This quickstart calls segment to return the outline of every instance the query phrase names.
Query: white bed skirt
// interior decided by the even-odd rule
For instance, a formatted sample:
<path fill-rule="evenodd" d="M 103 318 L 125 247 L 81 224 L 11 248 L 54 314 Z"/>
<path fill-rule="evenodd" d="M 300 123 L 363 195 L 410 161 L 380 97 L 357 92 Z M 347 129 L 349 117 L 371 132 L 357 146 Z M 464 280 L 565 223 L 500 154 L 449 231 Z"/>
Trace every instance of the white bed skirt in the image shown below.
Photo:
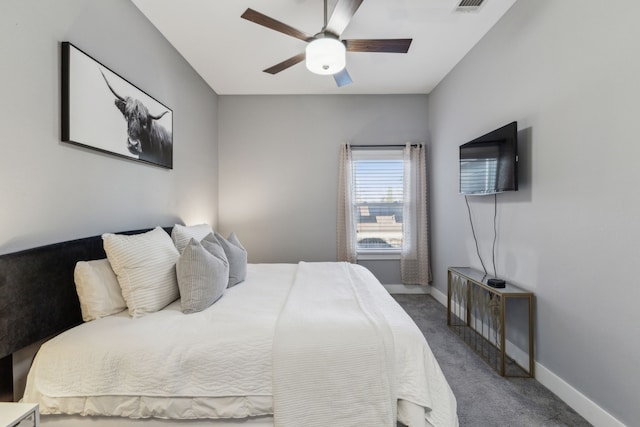
<path fill-rule="evenodd" d="M 136 427 L 144 426 L 145 427 L 183 427 L 187 426 L 200 427 L 237 427 L 241 426 L 254 427 L 274 427 L 273 421 L 273 417 L 268 416 L 240 419 L 218 420 L 170 420 L 154 418 L 155 419 L 133 419 L 118 417 L 107 417 L 93 416 L 89 417 L 76 415 L 41 415 L 40 420 L 40 425 L 44 427 Z"/>
<path fill-rule="evenodd" d="M 170 420 L 154 418 L 150 419 L 133 419 L 118 417 L 106 417 L 94 416 L 90 417 L 75 415 L 41 415 L 41 426 L 48 427 L 85 427 L 89 424 L 93 427 L 139 427 L 143 425 L 147 427 L 182 427 L 186 426 L 201 427 L 236 427 L 240 426 L 255 427 L 274 427 L 273 416 L 265 416 L 240 419 L 202 420 Z M 435 427 L 431 423 L 424 419 L 424 408 L 410 402 L 398 400 L 398 419 L 405 425 L 411 427 Z"/>

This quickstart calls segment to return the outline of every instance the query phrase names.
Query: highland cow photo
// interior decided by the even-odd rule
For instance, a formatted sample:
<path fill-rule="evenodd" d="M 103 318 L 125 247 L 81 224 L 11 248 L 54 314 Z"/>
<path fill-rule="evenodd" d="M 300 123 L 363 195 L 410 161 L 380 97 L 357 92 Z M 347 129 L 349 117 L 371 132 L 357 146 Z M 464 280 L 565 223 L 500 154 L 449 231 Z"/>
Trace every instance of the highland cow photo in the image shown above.
<path fill-rule="evenodd" d="M 62 50 L 62 140 L 68 142 L 115 155 L 145 162 L 172 169 L 173 151 L 172 131 L 173 113 L 170 109 L 68 42 L 63 42 Z"/>

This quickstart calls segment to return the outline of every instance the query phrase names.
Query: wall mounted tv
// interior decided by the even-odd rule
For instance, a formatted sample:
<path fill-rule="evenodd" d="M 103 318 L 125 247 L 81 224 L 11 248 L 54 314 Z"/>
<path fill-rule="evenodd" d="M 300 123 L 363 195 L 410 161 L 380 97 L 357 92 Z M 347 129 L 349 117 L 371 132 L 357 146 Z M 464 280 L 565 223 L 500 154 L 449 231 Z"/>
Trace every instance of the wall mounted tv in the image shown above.
<path fill-rule="evenodd" d="M 517 123 L 515 121 L 460 146 L 459 151 L 459 193 L 466 195 L 483 195 L 494 194 L 507 191 L 517 191 L 518 184 Z"/>

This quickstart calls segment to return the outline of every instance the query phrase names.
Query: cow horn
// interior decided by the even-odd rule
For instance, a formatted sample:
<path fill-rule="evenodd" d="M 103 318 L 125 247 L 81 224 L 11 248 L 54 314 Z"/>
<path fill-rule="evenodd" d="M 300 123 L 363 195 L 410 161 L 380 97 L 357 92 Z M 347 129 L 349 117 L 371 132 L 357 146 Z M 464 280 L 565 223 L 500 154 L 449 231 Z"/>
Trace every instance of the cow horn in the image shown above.
<path fill-rule="evenodd" d="M 168 110 L 166 111 L 161 114 L 156 116 L 149 114 L 149 117 L 154 120 L 158 120 L 162 117 L 167 113 L 168 113 Z"/>
<path fill-rule="evenodd" d="M 116 93 L 114 89 L 112 88 L 102 70 L 100 70 L 101 73 L 107 85 L 111 91 L 116 97 L 117 98 L 122 101 L 125 102 L 125 99 Z"/>

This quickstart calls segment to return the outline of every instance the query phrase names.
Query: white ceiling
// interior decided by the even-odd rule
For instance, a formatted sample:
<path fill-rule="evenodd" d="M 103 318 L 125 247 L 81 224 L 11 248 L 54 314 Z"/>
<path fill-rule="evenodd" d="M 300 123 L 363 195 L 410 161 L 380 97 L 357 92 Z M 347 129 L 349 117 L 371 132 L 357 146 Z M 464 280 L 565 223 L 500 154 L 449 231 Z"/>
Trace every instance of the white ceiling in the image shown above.
<path fill-rule="evenodd" d="M 308 71 L 303 62 L 272 76 L 261 71 L 305 50 L 305 42 L 240 18 L 248 7 L 309 34 L 319 33 L 324 22 L 324 0 L 131 0 L 219 95 L 258 94 L 425 94 L 430 92 L 517 0 L 486 0 L 473 12 L 456 12 L 460 0 L 365 0 L 340 38 L 350 39 L 413 38 L 408 54 L 386 53 L 347 53 L 347 69 L 353 80 L 352 84 L 338 88 L 331 76 L 319 76 Z M 329 0 L 329 17 L 337 0 Z"/>

